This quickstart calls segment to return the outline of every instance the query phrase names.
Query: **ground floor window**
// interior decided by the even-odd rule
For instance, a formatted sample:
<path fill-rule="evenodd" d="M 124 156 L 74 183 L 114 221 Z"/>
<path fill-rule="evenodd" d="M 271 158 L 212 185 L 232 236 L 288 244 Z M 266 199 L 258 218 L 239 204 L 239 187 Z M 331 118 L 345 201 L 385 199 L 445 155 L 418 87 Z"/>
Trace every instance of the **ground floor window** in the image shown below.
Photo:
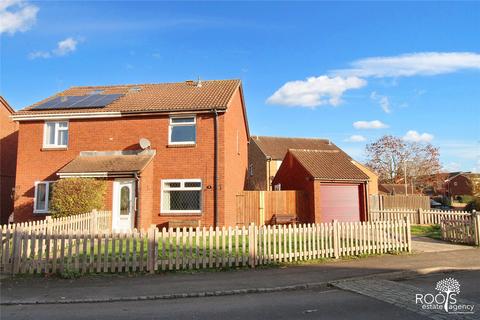
<path fill-rule="evenodd" d="M 34 213 L 49 213 L 51 195 L 53 190 L 54 182 L 50 181 L 40 181 L 35 183 L 35 190 L 34 209 Z"/>
<path fill-rule="evenodd" d="M 163 213 L 201 213 L 202 183 L 201 179 L 189 179 L 173 180 L 162 180 L 161 208 Z"/>

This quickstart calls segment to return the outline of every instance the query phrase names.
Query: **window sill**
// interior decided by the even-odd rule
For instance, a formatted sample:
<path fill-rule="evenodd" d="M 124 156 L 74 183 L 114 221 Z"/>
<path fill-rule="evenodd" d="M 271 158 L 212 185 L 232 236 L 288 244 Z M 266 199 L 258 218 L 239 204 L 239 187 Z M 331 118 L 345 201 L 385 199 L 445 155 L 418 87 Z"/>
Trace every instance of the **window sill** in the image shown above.
<path fill-rule="evenodd" d="M 162 216 L 176 216 L 174 217 L 183 216 L 202 216 L 202 212 L 183 212 L 179 213 L 175 212 L 176 213 L 168 212 L 161 212 L 157 215 Z"/>
<path fill-rule="evenodd" d="M 68 147 L 45 147 L 45 146 L 41 148 L 41 151 L 63 151 L 68 150 Z"/>
<path fill-rule="evenodd" d="M 49 211 L 33 211 L 33 214 L 39 216 L 47 216 L 51 214 Z"/>
<path fill-rule="evenodd" d="M 190 144 L 169 144 L 168 143 L 167 148 L 189 148 L 196 147 L 196 144 L 194 143 Z"/>

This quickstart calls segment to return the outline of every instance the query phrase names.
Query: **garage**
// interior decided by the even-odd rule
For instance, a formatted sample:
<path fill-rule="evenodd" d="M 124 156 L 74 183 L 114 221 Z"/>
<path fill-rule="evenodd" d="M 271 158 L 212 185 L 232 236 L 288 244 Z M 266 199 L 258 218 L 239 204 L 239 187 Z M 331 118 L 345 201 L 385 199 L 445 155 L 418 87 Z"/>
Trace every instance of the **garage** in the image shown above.
<path fill-rule="evenodd" d="M 361 221 L 361 211 L 360 196 L 361 192 L 360 185 L 334 184 L 320 183 L 320 203 L 322 222 L 331 222 L 332 220 L 345 221 Z"/>
<path fill-rule="evenodd" d="M 274 179 L 273 184 L 280 184 L 283 190 L 303 190 L 308 197 L 308 208 L 302 215 L 298 215 L 298 220 L 303 223 L 315 223 L 336 221 L 365 221 L 367 202 L 367 184 L 369 180 L 368 175 L 355 165 L 350 157 L 340 150 L 301 150 L 289 149 Z"/>

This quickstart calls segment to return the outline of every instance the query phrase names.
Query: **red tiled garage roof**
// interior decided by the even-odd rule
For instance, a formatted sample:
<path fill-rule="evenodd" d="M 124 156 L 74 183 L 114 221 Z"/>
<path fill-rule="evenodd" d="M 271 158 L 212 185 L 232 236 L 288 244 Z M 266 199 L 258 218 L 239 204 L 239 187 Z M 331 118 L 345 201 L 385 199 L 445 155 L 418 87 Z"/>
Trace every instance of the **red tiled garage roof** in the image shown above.
<path fill-rule="evenodd" d="M 270 157 L 274 160 L 283 160 L 286 154 L 289 149 L 321 150 L 340 150 L 337 146 L 332 143 L 327 139 L 305 138 L 280 137 L 262 136 L 252 136 L 250 140 L 258 145 L 258 146 L 266 156 Z"/>
<path fill-rule="evenodd" d="M 352 163 L 351 157 L 339 150 L 306 150 L 290 149 L 289 151 L 297 160 L 315 179 L 328 180 L 368 180 L 369 178 L 365 173 Z"/>

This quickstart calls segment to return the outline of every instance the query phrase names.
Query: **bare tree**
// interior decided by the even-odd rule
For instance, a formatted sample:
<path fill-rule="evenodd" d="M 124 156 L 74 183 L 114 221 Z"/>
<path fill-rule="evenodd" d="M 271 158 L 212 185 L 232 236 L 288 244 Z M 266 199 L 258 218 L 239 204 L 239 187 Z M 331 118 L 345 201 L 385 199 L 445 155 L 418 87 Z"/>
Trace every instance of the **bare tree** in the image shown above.
<path fill-rule="evenodd" d="M 387 135 L 366 146 L 367 161 L 367 165 L 376 171 L 379 176 L 380 181 L 386 183 L 399 183 L 404 182 L 405 173 L 408 181 L 414 182 L 418 176 L 432 175 L 440 171 L 439 149 L 428 143 L 407 142 L 398 137 Z"/>

